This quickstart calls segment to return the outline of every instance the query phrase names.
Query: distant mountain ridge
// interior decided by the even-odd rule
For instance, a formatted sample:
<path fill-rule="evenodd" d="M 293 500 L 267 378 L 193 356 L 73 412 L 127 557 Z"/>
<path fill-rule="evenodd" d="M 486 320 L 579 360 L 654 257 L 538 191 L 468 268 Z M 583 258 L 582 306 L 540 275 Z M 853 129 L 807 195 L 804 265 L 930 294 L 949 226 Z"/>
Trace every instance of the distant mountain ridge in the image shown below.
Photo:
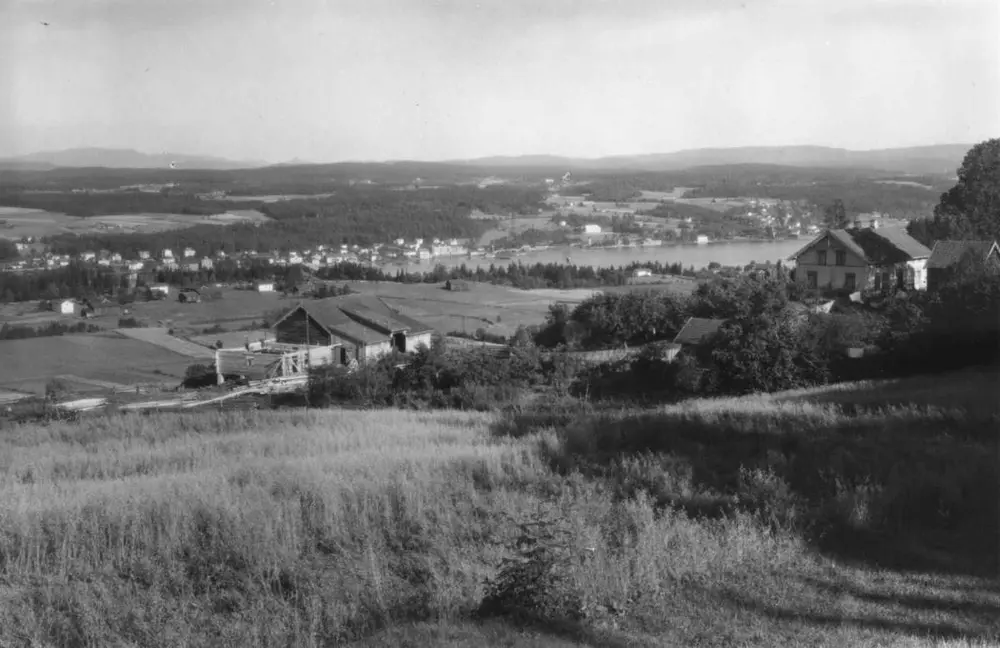
<path fill-rule="evenodd" d="M 690 149 L 667 153 L 607 156 L 595 158 L 577 158 L 544 154 L 512 156 L 498 156 L 431 162 L 404 160 L 371 161 L 357 164 L 419 164 L 493 169 L 518 168 L 550 169 L 562 172 L 570 170 L 674 171 L 693 167 L 753 164 L 821 168 L 861 168 L 907 174 L 953 174 L 972 144 L 944 144 L 914 147 L 867 150 L 854 150 L 810 145 Z M 0 159 L 0 170 L 43 171 L 59 168 L 169 169 L 172 163 L 179 169 L 225 170 L 285 167 L 329 166 L 325 164 L 295 159 L 275 164 L 261 161 L 238 161 L 219 157 L 166 153 L 151 154 L 129 149 L 95 148 L 78 148 L 59 151 L 40 152 Z"/>
<path fill-rule="evenodd" d="M 57 151 L 47 151 L 5 158 L 0 158 L 0 169 L 35 170 L 45 170 L 61 167 L 77 168 L 92 167 L 146 169 L 171 168 L 172 163 L 178 169 L 195 169 L 226 170 L 261 167 L 268 163 L 257 161 L 236 161 L 214 156 L 200 156 L 166 152 L 151 154 L 129 149 L 99 148 L 76 148 Z"/>
<path fill-rule="evenodd" d="M 914 147 L 868 150 L 856 150 L 808 145 L 794 146 L 720 148 L 689 149 L 670 153 L 609 156 L 597 158 L 575 158 L 545 155 L 498 156 L 452 161 L 450 163 L 487 167 L 551 167 L 559 169 L 609 169 L 657 171 L 677 170 L 691 167 L 748 164 L 767 164 L 802 167 L 859 167 L 906 173 L 954 173 L 972 144 L 945 144 Z"/>

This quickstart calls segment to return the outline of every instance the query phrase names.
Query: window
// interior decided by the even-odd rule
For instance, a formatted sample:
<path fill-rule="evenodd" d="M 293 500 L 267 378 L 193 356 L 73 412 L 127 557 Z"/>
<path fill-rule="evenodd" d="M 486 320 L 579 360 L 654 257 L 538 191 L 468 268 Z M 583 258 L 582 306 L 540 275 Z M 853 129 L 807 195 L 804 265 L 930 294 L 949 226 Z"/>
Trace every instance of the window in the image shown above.
<path fill-rule="evenodd" d="M 818 287 L 818 276 L 817 272 L 813 271 L 809 271 L 807 274 L 807 282 L 808 288 L 814 289 Z"/>
<path fill-rule="evenodd" d="M 835 251 L 835 264 L 838 266 L 842 266 L 846 265 L 846 252 L 842 250 Z"/>
<path fill-rule="evenodd" d="M 846 273 L 844 280 L 844 288 L 849 291 L 854 292 L 856 288 L 856 273 Z"/>
<path fill-rule="evenodd" d="M 827 265 L 827 253 L 824 249 L 818 252 L 818 265 Z"/>

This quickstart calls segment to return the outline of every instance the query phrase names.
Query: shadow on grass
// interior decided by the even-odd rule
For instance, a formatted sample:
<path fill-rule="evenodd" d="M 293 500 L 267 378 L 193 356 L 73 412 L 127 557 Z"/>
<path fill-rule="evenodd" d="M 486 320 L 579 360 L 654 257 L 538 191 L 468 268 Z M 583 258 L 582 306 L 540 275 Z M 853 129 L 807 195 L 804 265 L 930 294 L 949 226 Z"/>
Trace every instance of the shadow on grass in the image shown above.
<path fill-rule="evenodd" d="M 870 631 L 895 635 L 906 635 L 941 641 L 985 641 L 996 640 L 998 635 L 995 618 L 981 621 L 955 619 L 952 615 L 946 620 L 939 620 L 929 614 L 924 618 L 915 618 L 917 612 L 939 612 L 931 608 L 913 611 L 904 618 L 887 610 L 868 607 L 872 602 L 866 600 L 866 612 L 859 614 L 848 614 L 838 613 L 835 606 L 827 606 L 821 611 L 817 609 L 799 609 L 760 601 L 741 593 L 724 592 L 720 595 L 732 606 L 783 623 L 835 629 L 853 627 L 863 631 Z"/>
<path fill-rule="evenodd" d="M 680 508 L 695 516 L 719 517 L 738 507 L 764 514 L 768 519 L 787 519 L 792 510 L 799 528 L 821 552 L 841 561 L 895 569 L 989 577 L 1000 575 L 997 488 L 1000 478 L 996 417 L 984 410 L 929 414 L 913 407 L 825 409 L 745 408 L 722 400 L 716 409 L 667 408 L 659 411 L 602 413 L 572 418 L 565 413 L 546 423 L 560 430 L 560 443 L 544 447 L 553 468 L 565 474 L 576 472 L 605 481 L 623 498 L 643 491 L 660 505 Z M 496 433 L 528 433 L 539 420 L 528 416 L 499 424 Z"/>

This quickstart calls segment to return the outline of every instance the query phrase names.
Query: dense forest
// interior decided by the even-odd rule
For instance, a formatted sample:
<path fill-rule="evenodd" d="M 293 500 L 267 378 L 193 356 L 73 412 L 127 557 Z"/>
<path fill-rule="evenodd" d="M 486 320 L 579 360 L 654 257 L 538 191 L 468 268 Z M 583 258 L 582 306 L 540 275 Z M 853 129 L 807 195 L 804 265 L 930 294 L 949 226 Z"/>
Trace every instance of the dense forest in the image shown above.
<path fill-rule="evenodd" d="M 234 208 L 232 202 L 203 200 L 192 194 L 169 190 L 153 193 L 149 192 L 129 191 L 110 193 L 81 193 L 53 192 L 37 193 L 14 191 L 0 189 L 0 206 L 45 210 L 80 217 L 103 215 L 149 213 L 168 213 L 198 215 L 218 214 Z M 249 209 L 258 206 L 252 202 L 236 206 L 241 209 Z"/>
<path fill-rule="evenodd" d="M 299 250 L 315 248 L 317 244 L 338 245 L 343 243 L 365 245 L 387 242 L 399 237 L 408 239 L 457 238 L 477 239 L 490 226 L 489 222 L 468 218 L 474 209 L 494 213 L 537 214 L 543 195 L 541 189 L 500 185 L 483 188 L 460 186 L 410 191 L 393 191 L 382 189 L 346 189 L 333 196 L 314 199 L 289 200 L 260 206 L 260 210 L 272 219 L 267 222 L 227 226 L 205 225 L 154 234 L 110 234 L 58 235 L 47 239 L 55 253 L 77 254 L 83 251 L 105 249 L 134 259 L 140 249 L 156 252 L 165 248 L 176 249 L 191 247 L 200 255 L 209 255 L 221 250 L 231 253 L 238 251 Z"/>

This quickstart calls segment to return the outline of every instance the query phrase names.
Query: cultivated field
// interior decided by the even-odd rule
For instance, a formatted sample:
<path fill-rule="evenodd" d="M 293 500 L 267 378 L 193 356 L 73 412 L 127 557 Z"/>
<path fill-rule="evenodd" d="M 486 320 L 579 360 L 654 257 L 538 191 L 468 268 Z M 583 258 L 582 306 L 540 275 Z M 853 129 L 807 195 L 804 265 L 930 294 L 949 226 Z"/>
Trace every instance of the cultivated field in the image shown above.
<path fill-rule="evenodd" d="M 114 333 L 80 334 L 6 341 L 0 343 L 0 388 L 44 395 L 47 380 L 59 376 L 67 376 L 75 391 L 85 392 L 104 389 L 91 381 L 99 381 L 121 385 L 148 384 L 178 384 L 188 366 L 194 362 L 192 358 L 172 352 L 160 346 L 122 337 Z M 71 377 L 79 377 L 85 381 L 75 381 Z"/>
<path fill-rule="evenodd" d="M 257 210 L 233 210 L 221 214 L 206 216 L 179 214 L 142 213 L 136 214 L 99 216 L 84 218 L 40 210 L 9 207 L 0 207 L 0 238 L 19 239 L 24 236 L 42 237 L 59 234 L 112 233 L 154 233 L 206 224 L 223 226 L 241 222 L 261 222 L 269 218 Z"/>
<path fill-rule="evenodd" d="M 496 226 L 483 234 L 475 245 L 479 246 L 487 246 L 500 239 L 531 230 L 552 231 L 559 229 L 557 224 L 552 223 L 552 213 L 536 217 L 519 217 L 511 219 L 496 220 Z"/>
<path fill-rule="evenodd" d="M 520 325 L 528 326 L 544 322 L 549 306 L 554 300 L 548 295 L 489 284 L 470 282 L 470 291 L 446 291 L 443 284 L 400 284 L 392 282 L 347 282 L 353 290 L 382 298 L 388 305 L 445 333 L 465 330 L 470 333 L 481 327 L 494 334 L 512 335 Z"/>
<path fill-rule="evenodd" d="M 130 306 L 133 316 L 154 326 L 173 328 L 178 333 L 200 334 L 203 329 L 219 324 L 229 329 L 239 328 L 254 321 L 259 322 L 265 313 L 281 308 L 291 308 L 298 302 L 298 298 L 282 297 L 279 292 L 261 293 L 245 290 L 222 290 L 222 299 L 206 299 L 198 303 L 184 303 L 177 301 L 177 294 L 169 294 L 166 299 L 146 302 L 137 302 Z"/>
<path fill-rule="evenodd" d="M 887 384 L 861 384 L 744 399 L 702 400 L 650 411 L 563 418 L 393 411 L 294 411 L 126 416 L 9 428 L 0 432 L 0 645 L 311 646 L 984 646 L 1000 641 L 1000 590 L 996 585 L 996 371 L 983 371 Z M 522 627 L 495 615 L 527 601 L 540 618 Z M 539 551 L 521 553 L 526 567 L 499 569 L 525 539 L 541 542 Z M 826 520 L 823 534 L 810 531 L 805 519 Z"/>

